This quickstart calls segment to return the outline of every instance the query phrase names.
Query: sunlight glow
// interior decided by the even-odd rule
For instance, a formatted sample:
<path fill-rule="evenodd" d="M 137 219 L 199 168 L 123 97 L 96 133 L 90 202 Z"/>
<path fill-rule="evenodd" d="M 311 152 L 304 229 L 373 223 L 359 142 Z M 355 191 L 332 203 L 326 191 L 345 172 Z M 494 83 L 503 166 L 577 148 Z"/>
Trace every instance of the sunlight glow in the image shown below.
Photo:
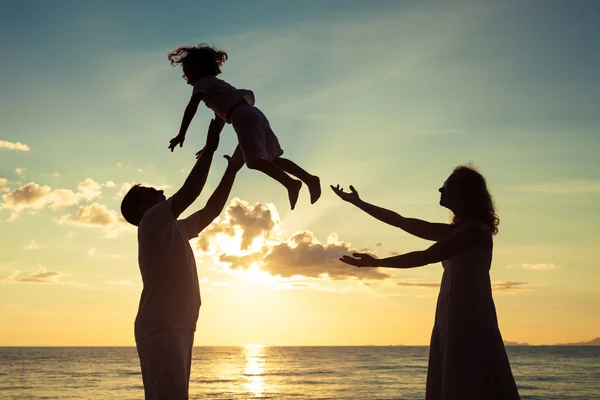
<path fill-rule="evenodd" d="M 256 281 L 268 281 L 277 279 L 271 275 L 267 272 L 261 270 L 259 263 L 252 263 L 248 269 L 248 270 L 244 272 L 244 278 L 249 280 Z"/>

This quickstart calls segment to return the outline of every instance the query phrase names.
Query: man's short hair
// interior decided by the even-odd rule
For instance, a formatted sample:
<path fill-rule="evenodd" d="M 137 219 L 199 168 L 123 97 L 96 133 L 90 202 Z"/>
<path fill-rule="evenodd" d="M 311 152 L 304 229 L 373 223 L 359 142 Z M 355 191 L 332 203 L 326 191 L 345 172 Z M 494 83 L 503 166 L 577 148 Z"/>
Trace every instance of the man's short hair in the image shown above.
<path fill-rule="evenodd" d="M 141 206 L 140 190 L 137 190 L 141 184 L 137 184 L 133 185 L 124 197 L 121 203 L 121 213 L 125 220 L 135 226 L 138 226 L 143 216 L 144 211 Z"/>

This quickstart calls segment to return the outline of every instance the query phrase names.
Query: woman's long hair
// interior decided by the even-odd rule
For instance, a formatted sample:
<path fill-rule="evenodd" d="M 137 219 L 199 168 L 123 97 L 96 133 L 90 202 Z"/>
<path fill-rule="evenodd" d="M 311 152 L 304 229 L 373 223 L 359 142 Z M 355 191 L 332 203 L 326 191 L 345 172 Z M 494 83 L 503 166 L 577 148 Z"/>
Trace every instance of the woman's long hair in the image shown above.
<path fill-rule="evenodd" d="M 459 165 L 454 169 L 453 174 L 460 189 L 464 193 L 465 209 L 465 218 L 474 218 L 483 222 L 488 226 L 492 235 L 498 234 L 499 219 L 497 215 L 493 198 L 487 188 L 486 180 L 473 166 L 467 165 Z M 458 217 L 454 215 L 452 223 L 457 226 L 460 222 Z"/>

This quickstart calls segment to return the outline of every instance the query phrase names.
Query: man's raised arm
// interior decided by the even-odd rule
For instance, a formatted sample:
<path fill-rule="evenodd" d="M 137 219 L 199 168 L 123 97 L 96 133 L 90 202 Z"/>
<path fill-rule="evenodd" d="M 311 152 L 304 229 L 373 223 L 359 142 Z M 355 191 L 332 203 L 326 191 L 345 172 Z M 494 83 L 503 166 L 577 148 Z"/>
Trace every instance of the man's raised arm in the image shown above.
<path fill-rule="evenodd" d="M 211 120 L 208 131 L 206 144 L 203 151 L 182 187 L 172 196 L 171 203 L 173 213 L 176 219 L 194 202 L 200 194 L 206 182 L 214 154 L 218 146 L 220 132 L 221 128 L 215 120 Z"/>
<path fill-rule="evenodd" d="M 238 146 L 232 157 L 224 156 L 228 161 L 228 165 L 224 174 L 219 184 L 213 193 L 207 201 L 205 207 L 185 218 L 182 222 L 185 226 L 185 230 L 189 239 L 196 237 L 203 230 L 216 218 L 217 218 L 224 208 L 229 196 L 237 173 L 244 164 L 244 159 Z"/>

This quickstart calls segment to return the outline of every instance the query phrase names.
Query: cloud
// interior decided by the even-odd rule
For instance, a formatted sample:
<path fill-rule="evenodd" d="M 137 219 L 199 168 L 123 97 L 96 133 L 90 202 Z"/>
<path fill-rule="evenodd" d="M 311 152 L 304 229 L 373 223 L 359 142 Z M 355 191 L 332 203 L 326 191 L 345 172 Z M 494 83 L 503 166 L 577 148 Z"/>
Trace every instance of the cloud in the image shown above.
<path fill-rule="evenodd" d="M 0 280 L 0 284 L 12 284 L 35 283 L 58 283 L 60 277 L 65 274 L 53 271 L 48 271 L 45 267 L 41 266 L 39 269 L 34 272 L 26 275 L 22 275 L 22 272 L 18 270 L 14 271 L 6 278 Z"/>
<path fill-rule="evenodd" d="M 111 210 L 105 205 L 94 202 L 94 203 L 84 206 L 80 206 L 75 217 L 70 214 L 61 216 L 58 221 L 59 224 L 69 224 L 74 226 L 78 226 L 92 228 L 99 228 L 104 230 L 107 237 L 117 237 L 120 231 L 130 228 L 130 225 L 119 215 L 113 210 Z"/>
<path fill-rule="evenodd" d="M 527 289 L 531 287 L 531 284 L 527 282 L 505 281 L 500 281 L 492 284 L 492 290 L 498 292 L 513 292 L 522 291 Z"/>
<path fill-rule="evenodd" d="M 273 275 L 279 275 L 283 277 L 290 277 L 296 275 L 308 277 L 321 277 L 326 276 L 334 280 L 355 278 L 362 279 L 384 279 L 392 277 L 378 268 L 357 268 L 345 265 L 339 261 L 340 257 L 356 251 L 348 243 L 342 242 L 322 244 L 318 241 L 312 232 L 305 231 L 296 233 L 286 240 L 271 246 L 269 253 L 265 255 L 261 268 Z"/>
<path fill-rule="evenodd" d="M 121 200 L 125 195 L 131 188 L 133 186 L 138 183 L 142 186 L 149 187 L 153 187 L 158 190 L 162 190 L 166 189 L 170 187 L 170 185 L 155 185 L 150 183 L 144 182 L 122 182 L 117 193 L 113 197 L 114 199 Z M 116 187 L 115 183 L 109 180 L 106 184 L 107 187 Z"/>
<path fill-rule="evenodd" d="M 82 201 L 89 201 L 97 197 L 101 194 L 100 189 L 102 185 L 97 183 L 88 177 L 77 185 L 78 191 L 75 192 L 69 189 L 53 189 L 46 185 L 42 186 L 32 181 L 1 196 L 4 201 L 0 206 L 0 209 L 10 210 L 13 212 L 9 220 L 16 219 L 21 211 L 26 210 L 38 211 L 46 207 L 55 211 L 62 208 L 74 205 Z"/>
<path fill-rule="evenodd" d="M 18 216 L 19 212 L 26 209 L 33 210 L 39 210 L 45 207 L 48 207 L 54 210 L 76 204 L 80 199 L 73 191 L 66 189 L 52 189 L 48 186 L 41 186 L 38 184 L 30 182 L 2 196 L 4 203 L 0 205 L 0 209 L 12 210 L 13 214 L 10 219 L 14 219 Z"/>
<path fill-rule="evenodd" d="M 61 222 L 68 222 L 74 225 L 77 225 L 105 227 L 117 222 L 119 219 L 115 211 L 108 209 L 106 205 L 95 203 L 79 207 L 77 214 L 73 217 L 66 215 L 61 218 Z"/>
<path fill-rule="evenodd" d="M 273 276 L 288 278 L 303 276 L 309 278 L 338 280 L 353 279 L 385 279 L 393 277 L 379 269 L 369 268 L 360 269 L 348 266 L 338 261 L 341 256 L 356 251 L 347 243 L 339 240 L 335 234 L 330 235 L 326 243 L 321 243 L 310 230 L 297 232 L 286 238 L 282 237 L 278 229 L 280 225 L 278 214 L 274 206 L 257 203 L 252 206 L 242 200 L 234 199 L 226 210 L 224 218 L 213 223 L 198 238 L 197 249 L 213 255 L 215 261 L 226 265 L 230 270 L 253 271 L 257 268 Z"/>
<path fill-rule="evenodd" d="M 555 270 L 561 268 L 561 266 L 553 263 L 540 263 L 538 264 L 521 264 L 521 267 L 525 269 L 536 270 Z"/>
<path fill-rule="evenodd" d="M 23 174 L 26 169 L 27 168 L 16 168 L 15 171 L 16 174 L 20 176 L 23 175 Z"/>
<path fill-rule="evenodd" d="M 15 143 L 4 140 L 0 140 L 0 148 L 4 148 L 9 150 L 24 151 L 29 151 L 30 149 L 28 145 L 20 143 L 21 142 L 15 142 Z"/>
<path fill-rule="evenodd" d="M 280 227 L 281 223 L 277 211 L 273 205 L 263 205 L 258 203 L 253 206 L 246 202 L 236 198 L 231 201 L 224 214 L 225 216 L 209 225 L 199 236 L 197 244 L 198 249 L 205 252 L 209 251 L 210 243 L 210 239 L 219 234 L 224 234 L 228 236 L 234 236 L 237 232 L 241 232 L 241 237 L 240 250 L 248 250 L 256 238 L 263 237 L 267 237 Z"/>
<path fill-rule="evenodd" d="M 532 286 L 529 282 L 506 281 L 492 282 L 492 290 L 495 292 L 513 292 L 522 291 L 531 288 Z M 440 282 L 430 282 L 400 281 L 395 283 L 396 286 L 405 287 L 417 287 L 431 289 L 440 289 Z"/>
<path fill-rule="evenodd" d="M 77 187 L 80 193 L 82 198 L 86 200 L 90 200 L 95 198 L 101 195 L 101 190 L 102 185 L 96 182 L 90 178 L 86 178 L 85 180 L 79 183 Z"/>
<path fill-rule="evenodd" d="M 440 282 L 421 282 L 405 281 L 401 281 L 396 283 L 397 286 L 406 287 L 413 287 L 432 288 L 436 288 L 436 289 L 440 287 Z"/>
<path fill-rule="evenodd" d="M 8 186 L 8 180 L 5 178 L 0 178 L 0 192 L 6 192 L 10 191 L 10 190 Z"/>
<path fill-rule="evenodd" d="M 30 243 L 24 246 L 24 249 L 29 250 L 34 250 L 47 247 L 46 245 L 40 245 L 34 240 L 33 239 Z"/>
<path fill-rule="evenodd" d="M 600 181 L 596 180 L 572 180 L 574 181 L 551 182 L 517 186 L 516 190 L 535 193 L 548 194 L 583 194 L 600 193 Z"/>

